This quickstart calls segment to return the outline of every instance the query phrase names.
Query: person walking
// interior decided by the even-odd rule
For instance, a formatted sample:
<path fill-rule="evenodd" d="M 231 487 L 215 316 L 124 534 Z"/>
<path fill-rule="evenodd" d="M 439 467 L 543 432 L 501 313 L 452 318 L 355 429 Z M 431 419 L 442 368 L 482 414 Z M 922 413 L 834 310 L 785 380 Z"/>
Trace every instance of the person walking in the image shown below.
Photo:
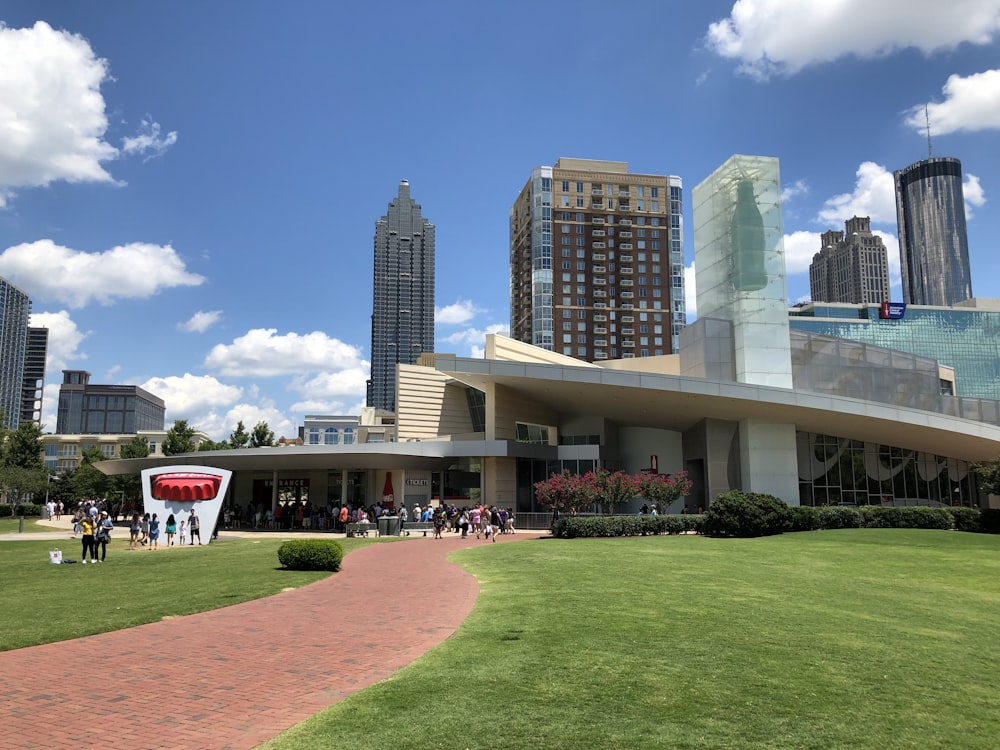
<path fill-rule="evenodd" d="M 158 540 L 160 532 L 160 522 L 158 519 L 157 514 L 154 513 L 149 523 L 149 543 L 148 550 L 158 549 Z"/>
<path fill-rule="evenodd" d="M 96 545 L 95 541 L 96 521 L 87 514 L 84 514 L 80 521 L 82 533 L 82 558 L 81 563 L 86 565 L 88 552 L 90 553 L 91 559 L 91 563 L 97 563 L 96 554 Z"/>
<path fill-rule="evenodd" d="M 171 513 L 168 517 L 166 522 L 165 529 L 167 537 L 167 543 L 169 547 L 174 545 L 174 536 L 177 530 L 177 526 L 175 516 Z"/>
<path fill-rule="evenodd" d="M 409 536 L 411 532 L 407 531 L 404 531 L 404 525 L 408 519 L 408 513 L 404 503 L 400 508 L 398 516 L 399 518 L 399 526 L 398 531 L 400 536 L 404 535 Z"/>
<path fill-rule="evenodd" d="M 196 515 L 196 511 L 192 507 L 188 521 L 188 527 L 190 534 L 191 541 L 190 542 L 190 546 L 194 545 L 195 536 L 197 537 L 199 547 L 202 543 L 200 533 L 200 518 Z"/>
<path fill-rule="evenodd" d="M 186 538 L 186 522 L 181 520 L 179 530 L 179 545 L 184 547 Z"/>
<path fill-rule="evenodd" d="M 114 528 L 114 525 L 107 511 L 102 511 L 97 524 L 95 539 L 94 557 L 100 548 L 100 557 L 98 561 L 103 563 L 106 558 L 107 545 L 111 540 L 111 533 Z"/>
<path fill-rule="evenodd" d="M 134 513 L 130 525 L 130 543 L 129 550 L 136 550 L 140 545 L 140 540 L 142 532 L 141 522 L 141 518 L 138 513 Z"/>
<path fill-rule="evenodd" d="M 145 512 L 140 522 L 140 532 L 141 530 L 140 545 L 144 545 L 148 544 L 148 539 L 150 519 L 150 514 Z"/>

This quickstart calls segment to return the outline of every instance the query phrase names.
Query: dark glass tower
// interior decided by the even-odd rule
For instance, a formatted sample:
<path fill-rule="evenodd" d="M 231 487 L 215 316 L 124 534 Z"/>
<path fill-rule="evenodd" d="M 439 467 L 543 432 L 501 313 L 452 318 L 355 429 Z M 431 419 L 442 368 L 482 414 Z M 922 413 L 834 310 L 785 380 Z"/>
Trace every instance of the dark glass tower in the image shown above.
<path fill-rule="evenodd" d="M 33 422 L 41 427 L 41 413 L 44 389 L 44 381 L 47 350 L 48 328 L 28 327 L 27 332 L 22 385 L 20 423 Z"/>
<path fill-rule="evenodd" d="M 0 278 L 0 425 L 13 429 L 18 427 L 21 411 L 21 400 L 24 371 L 24 362 L 31 305 L 28 295 L 5 279 Z"/>
<path fill-rule="evenodd" d="M 434 266 L 435 226 L 422 217 L 420 205 L 411 200 L 409 183 L 404 179 L 399 185 L 398 196 L 389 205 L 387 213 L 375 224 L 371 368 L 371 378 L 367 384 L 367 406 L 379 409 L 395 411 L 396 364 L 413 364 L 422 352 L 434 352 Z"/>
<path fill-rule="evenodd" d="M 921 305 L 949 306 L 972 297 L 970 264 L 969 260 L 961 165 L 957 158 L 935 157 L 916 163 L 894 173 L 904 302 Z"/>

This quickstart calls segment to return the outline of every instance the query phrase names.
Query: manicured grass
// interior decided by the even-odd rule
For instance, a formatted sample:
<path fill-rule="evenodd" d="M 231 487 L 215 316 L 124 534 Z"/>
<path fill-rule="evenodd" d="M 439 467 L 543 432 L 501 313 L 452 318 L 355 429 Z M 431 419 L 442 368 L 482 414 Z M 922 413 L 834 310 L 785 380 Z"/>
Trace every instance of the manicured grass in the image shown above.
<path fill-rule="evenodd" d="M 23 525 L 23 533 L 47 532 L 59 531 L 60 529 L 38 523 L 38 518 L 24 518 Z M 5 534 L 18 533 L 19 529 L 19 519 L 15 517 L 0 518 L 0 534 Z M 67 531 L 67 536 L 71 533 Z"/>
<path fill-rule="evenodd" d="M 13 541 L 0 544 L 2 607 L 0 611 L 0 651 L 110 631 L 159 620 L 165 617 L 195 613 L 275 594 L 286 588 L 303 586 L 330 575 L 325 573 L 280 570 L 276 552 L 283 538 L 223 540 L 202 547 L 128 551 L 128 538 L 119 530 L 108 549 L 107 561 L 100 564 L 51 565 L 48 561 L 49 549 L 61 549 L 65 558 L 82 559 L 80 540 L 40 541 Z M 365 539 L 340 539 L 346 552 L 370 542 Z"/>
<path fill-rule="evenodd" d="M 482 590 L 474 611 L 456 635 L 403 671 L 297 726 L 264 746 L 273 749 L 325 747 L 543 748 L 901 748 L 994 748 L 1000 727 L 1000 537 L 937 531 L 866 529 L 789 534 L 747 541 L 688 537 L 537 541 L 473 548 L 453 556 L 480 579 Z"/>

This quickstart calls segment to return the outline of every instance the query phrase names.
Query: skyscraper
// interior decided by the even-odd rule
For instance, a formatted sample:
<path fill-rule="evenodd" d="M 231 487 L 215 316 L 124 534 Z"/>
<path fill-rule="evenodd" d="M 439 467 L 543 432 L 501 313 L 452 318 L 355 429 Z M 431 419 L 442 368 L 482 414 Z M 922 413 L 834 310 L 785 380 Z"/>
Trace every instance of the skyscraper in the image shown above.
<path fill-rule="evenodd" d="M 434 292 L 435 226 L 422 217 L 421 206 L 411 199 L 409 182 L 401 180 L 397 197 L 389 204 L 387 214 L 375 223 L 371 369 L 371 378 L 367 384 L 367 406 L 391 411 L 395 410 L 396 364 L 414 364 L 421 352 L 434 352 Z"/>
<path fill-rule="evenodd" d="M 846 231 L 830 230 L 821 234 L 821 251 L 814 256 L 809 268 L 811 300 L 815 302 L 862 304 L 868 303 L 877 304 L 890 299 L 890 289 L 887 250 L 881 238 L 870 231 L 870 217 L 854 217 L 845 223 Z"/>
<path fill-rule="evenodd" d="M 0 424 L 11 429 L 17 429 L 21 415 L 21 404 L 28 325 L 31 309 L 31 303 L 27 294 L 4 278 L 0 278 L 0 416 Z"/>
<path fill-rule="evenodd" d="M 57 434 L 134 434 L 140 431 L 155 431 L 164 429 L 165 405 L 162 399 L 137 386 L 131 385 L 109 385 L 89 384 L 90 373 L 82 370 L 63 370 L 63 380 L 58 397 Z"/>
<path fill-rule="evenodd" d="M 48 334 L 48 328 L 29 327 L 27 331 L 22 386 L 20 423 L 33 422 L 41 427 L 41 412 L 43 397 Z"/>
<path fill-rule="evenodd" d="M 948 306 L 972 297 L 970 264 L 969 260 L 961 165 L 959 159 L 935 156 L 894 172 L 902 280 L 904 301 L 911 304 Z"/>
<path fill-rule="evenodd" d="M 662 355 L 677 352 L 679 332 L 686 325 L 682 217 L 682 185 L 680 177 L 630 173 L 626 162 L 560 158 L 554 166 L 537 166 L 510 210 L 511 336 L 518 340 L 586 361 Z"/>

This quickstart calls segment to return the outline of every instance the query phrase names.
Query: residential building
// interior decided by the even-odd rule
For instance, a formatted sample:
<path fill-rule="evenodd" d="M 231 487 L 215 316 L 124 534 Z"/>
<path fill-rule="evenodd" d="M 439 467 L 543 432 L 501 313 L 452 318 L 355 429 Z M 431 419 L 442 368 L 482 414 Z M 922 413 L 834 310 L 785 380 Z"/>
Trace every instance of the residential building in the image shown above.
<path fill-rule="evenodd" d="M 903 295 L 904 302 L 916 305 L 947 306 L 972 298 L 971 278 L 961 164 L 957 158 L 933 157 L 894 172 Z"/>
<path fill-rule="evenodd" d="M 0 426 L 16 429 L 21 418 L 22 410 L 22 391 L 24 384 L 24 370 L 29 321 L 31 312 L 31 303 L 28 294 L 3 278 L 0 278 Z"/>
<path fill-rule="evenodd" d="M 135 385 L 101 385 L 89 383 L 91 373 L 81 370 L 64 370 L 59 395 L 56 433 L 64 435 L 71 434 L 136 434 L 141 431 L 156 431 L 164 429 L 165 405 L 162 399 Z"/>
<path fill-rule="evenodd" d="M 96 448 L 109 460 L 121 458 L 121 446 L 131 443 L 138 435 L 148 442 L 149 456 L 153 458 L 165 457 L 162 448 L 167 436 L 167 430 L 141 430 L 135 433 L 111 434 L 43 434 L 42 439 L 44 446 L 44 461 L 48 470 L 60 473 L 78 468 L 86 450 Z M 192 437 L 196 446 L 209 439 L 207 434 L 197 430 Z"/>
<path fill-rule="evenodd" d="M 20 423 L 32 422 L 41 427 L 41 414 L 44 391 L 44 381 L 47 350 L 48 328 L 28 327 L 25 351 L 22 387 Z"/>
<path fill-rule="evenodd" d="M 304 419 L 304 423 L 302 435 L 304 445 L 349 445 L 357 442 L 359 427 L 359 418 L 355 416 L 339 416 L 307 415 Z"/>
<path fill-rule="evenodd" d="M 396 198 L 390 202 L 387 213 L 375 223 L 371 367 L 371 377 L 367 384 L 367 406 L 392 411 L 395 407 L 396 368 L 400 364 L 412 364 L 423 351 L 434 351 L 435 226 L 422 216 L 422 208 L 411 198 L 409 182 L 401 180 Z"/>
<path fill-rule="evenodd" d="M 682 183 L 680 177 L 630 173 L 626 162 L 560 158 L 554 166 L 536 167 L 510 210 L 511 336 L 517 340 L 586 361 L 666 355 L 677 351 L 680 331 L 686 325 L 682 212 Z"/>
<path fill-rule="evenodd" d="M 855 303 L 879 304 L 890 299 L 890 290 L 887 249 L 881 237 L 871 232 L 870 217 L 855 217 L 845 223 L 846 231 L 830 230 L 821 234 L 821 251 L 814 256 L 809 268 L 810 295 L 813 302 Z"/>

